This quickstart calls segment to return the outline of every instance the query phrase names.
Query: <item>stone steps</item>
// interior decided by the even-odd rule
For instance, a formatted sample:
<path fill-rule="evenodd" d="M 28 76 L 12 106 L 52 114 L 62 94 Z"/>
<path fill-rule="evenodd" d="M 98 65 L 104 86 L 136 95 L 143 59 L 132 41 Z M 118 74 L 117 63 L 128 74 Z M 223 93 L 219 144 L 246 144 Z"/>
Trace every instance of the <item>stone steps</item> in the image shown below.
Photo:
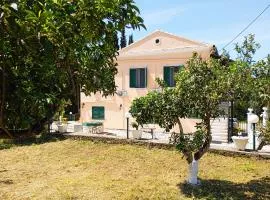
<path fill-rule="evenodd" d="M 218 119 L 212 120 L 211 123 L 212 140 L 214 142 L 227 142 L 228 132 L 228 119 L 220 118 Z"/>

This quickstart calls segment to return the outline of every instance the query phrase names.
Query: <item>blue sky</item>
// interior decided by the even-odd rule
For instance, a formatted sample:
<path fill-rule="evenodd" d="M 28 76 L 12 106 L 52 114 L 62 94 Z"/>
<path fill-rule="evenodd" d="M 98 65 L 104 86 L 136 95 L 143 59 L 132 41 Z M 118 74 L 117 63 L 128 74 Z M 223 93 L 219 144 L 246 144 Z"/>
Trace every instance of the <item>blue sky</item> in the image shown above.
<path fill-rule="evenodd" d="M 221 49 L 255 18 L 270 2 L 270 0 L 190 0 L 135 0 L 136 4 L 140 8 L 142 17 L 144 18 L 147 31 L 143 30 L 133 32 L 135 41 L 142 38 L 152 32 L 158 29 L 161 30 L 192 39 L 209 43 L 214 44 L 218 47 L 219 51 Z M 260 43 L 261 47 L 257 52 L 255 56 L 255 60 L 263 58 L 270 52 L 270 7 L 254 24 L 233 43 L 241 41 L 244 37 L 250 33 L 254 33 L 256 41 Z M 225 49 L 231 52 L 230 53 L 234 58 L 234 43 Z"/>

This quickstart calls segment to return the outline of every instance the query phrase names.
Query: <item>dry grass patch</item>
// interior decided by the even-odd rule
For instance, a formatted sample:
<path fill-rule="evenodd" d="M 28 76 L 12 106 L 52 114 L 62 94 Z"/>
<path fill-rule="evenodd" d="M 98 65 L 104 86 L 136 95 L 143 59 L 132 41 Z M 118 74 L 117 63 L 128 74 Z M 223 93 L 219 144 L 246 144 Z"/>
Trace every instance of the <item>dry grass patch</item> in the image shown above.
<path fill-rule="evenodd" d="M 186 163 L 176 151 L 172 151 L 156 149 L 149 150 L 143 147 L 124 145 L 118 145 L 98 143 L 94 143 L 86 141 L 65 140 L 65 141 L 54 142 L 37 145 L 16 147 L 0 150 L 0 199 L 121 199 L 190 199 L 194 198 L 199 199 L 265 199 L 270 198 L 270 165 L 269 160 L 257 160 L 253 158 L 228 157 L 212 154 L 208 154 L 201 160 L 199 175 L 202 180 L 202 186 L 194 188 L 184 184 L 187 172 L 187 167 Z"/>

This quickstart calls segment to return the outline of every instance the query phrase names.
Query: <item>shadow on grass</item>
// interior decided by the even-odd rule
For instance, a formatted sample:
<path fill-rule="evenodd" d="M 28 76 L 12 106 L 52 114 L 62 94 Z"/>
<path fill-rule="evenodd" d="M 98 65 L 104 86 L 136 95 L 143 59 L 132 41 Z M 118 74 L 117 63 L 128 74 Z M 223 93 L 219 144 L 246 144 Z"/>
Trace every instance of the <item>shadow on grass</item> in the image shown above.
<path fill-rule="evenodd" d="M 4 184 L 8 185 L 13 184 L 13 180 L 9 179 L 5 180 L 0 180 L 0 184 Z"/>
<path fill-rule="evenodd" d="M 249 199 L 256 200 L 261 200 L 270 199 L 270 177 L 264 177 L 257 180 L 253 180 L 247 183 L 234 183 L 229 181 L 219 180 L 201 180 L 201 186 L 192 186 L 186 183 L 177 184 L 183 194 L 188 197 L 198 199 L 207 199 L 218 200 L 222 199 L 245 200 Z"/>
<path fill-rule="evenodd" d="M 65 140 L 65 138 L 60 136 L 46 135 L 40 135 L 42 136 L 38 136 L 26 138 L 18 138 L 11 140 L 4 139 L 0 139 L 0 150 L 5 149 L 9 149 L 13 147 L 20 146 L 30 146 L 36 144 L 34 145 L 42 144 L 50 142 L 55 142 L 63 140 Z"/>

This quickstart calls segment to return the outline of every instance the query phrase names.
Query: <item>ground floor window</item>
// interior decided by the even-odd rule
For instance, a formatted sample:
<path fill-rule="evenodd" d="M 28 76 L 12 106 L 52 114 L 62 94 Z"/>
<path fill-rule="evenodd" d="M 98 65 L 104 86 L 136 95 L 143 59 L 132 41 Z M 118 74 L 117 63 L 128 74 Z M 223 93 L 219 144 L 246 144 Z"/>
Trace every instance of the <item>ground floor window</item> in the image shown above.
<path fill-rule="evenodd" d="M 105 108 L 102 106 L 93 106 L 92 109 L 92 119 L 101 120 L 105 119 Z"/>

